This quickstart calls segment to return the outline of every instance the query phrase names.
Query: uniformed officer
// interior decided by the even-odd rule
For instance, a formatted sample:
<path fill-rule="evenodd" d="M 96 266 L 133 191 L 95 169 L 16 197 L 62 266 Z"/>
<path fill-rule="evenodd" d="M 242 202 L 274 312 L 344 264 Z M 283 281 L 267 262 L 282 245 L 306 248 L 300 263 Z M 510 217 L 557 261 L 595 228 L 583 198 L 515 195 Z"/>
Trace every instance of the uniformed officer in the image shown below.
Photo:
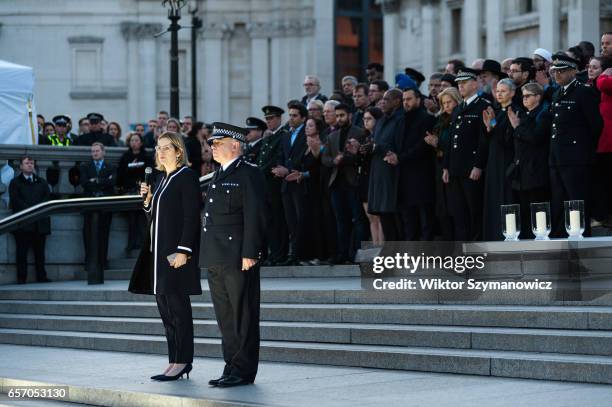
<path fill-rule="evenodd" d="M 450 128 L 451 140 L 449 151 L 444 155 L 443 172 L 443 182 L 450 184 L 449 199 L 454 212 L 453 217 L 455 226 L 456 240 L 473 241 L 480 240 L 482 231 L 483 186 L 482 173 L 485 167 L 488 149 L 485 137 L 486 129 L 482 118 L 483 112 L 491 105 L 486 99 L 478 95 L 478 79 L 479 71 L 471 68 L 462 68 L 458 73 L 456 79 L 463 102 L 455 110 L 451 119 L 451 124 Z"/>
<path fill-rule="evenodd" d="M 82 135 L 76 140 L 76 145 L 83 146 L 92 146 L 95 142 L 99 142 L 107 146 L 116 146 L 114 138 L 110 135 L 104 132 L 102 128 L 101 123 L 104 119 L 102 115 L 98 113 L 90 113 L 86 116 L 90 124 L 90 132 Z"/>
<path fill-rule="evenodd" d="M 48 145 L 57 146 L 68 146 L 73 144 L 73 140 L 69 136 L 67 133 L 68 131 L 68 117 L 63 115 L 56 115 L 52 120 L 55 126 L 55 133 L 50 134 L 46 136 L 43 140 L 44 144 Z"/>
<path fill-rule="evenodd" d="M 565 236 L 564 219 L 564 200 L 585 200 L 585 234 L 590 235 L 590 192 L 589 171 L 594 159 L 598 140 L 603 127 L 602 119 L 599 113 L 599 98 L 594 90 L 576 80 L 576 74 L 578 67 L 578 62 L 564 53 L 558 53 L 553 56 L 551 71 L 554 78 L 559 87 L 553 96 L 551 108 L 552 120 L 551 138 L 549 160 L 552 201 L 551 206 L 553 225 L 552 235 L 556 237 Z"/>
<path fill-rule="evenodd" d="M 261 119 L 254 117 L 248 117 L 246 120 L 246 128 L 248 131 L 246 138 L 248 143 L 245 150 L 244 158 L 249 162 L 257 165 L 257 161 L 259 154 L 259 152 L 262 146 L 263 134 L 267 127 L 266 123 Z"/>
<path fill-rule="evenodd" d="M 281 190 L 282 180 L 272 174 L 272 169 L 281 163 L 279 158 L 281 141 L 288 132 L 282 125 L 282 116 L 284 112 L 282 108 L 275 106 L 269 105 L 262 108 L 267 126 L 267 130 L 264 135 L 257 161 L 258 166 L 264 175 L 266 186 L 266 200 L 270 210 L 271 216 L 268 218 L 269 222 L 267 237 L 268 255 L 265 265 L 273 266 L 278 263 L 282 263 L 286 261 L 288 249 L 288 231 L 283 208 Z"/>
<path fill-rule="evenodd" d="M 213 133 L 208 141 L 212 146 L 214 160 L 221 164 L 208 187 L 203 219 L 203 230 L 200 251 L 201 266 L 208 268 L 208 281 L 217 322 L 222 335 L 222 344 L 225 367 L 220 378 L 209 381 L 211 386 L 230 387 L 253 383 L 257 372 L 259 356 L 259 320 L 260 298 L 259 264 L 262 254 L 266 221 L 266 205 L 264 191 L 264 179 L 260 170 L 242 157 L 246 141 L 246 129 L 222 123 L 214 123 Z"/>

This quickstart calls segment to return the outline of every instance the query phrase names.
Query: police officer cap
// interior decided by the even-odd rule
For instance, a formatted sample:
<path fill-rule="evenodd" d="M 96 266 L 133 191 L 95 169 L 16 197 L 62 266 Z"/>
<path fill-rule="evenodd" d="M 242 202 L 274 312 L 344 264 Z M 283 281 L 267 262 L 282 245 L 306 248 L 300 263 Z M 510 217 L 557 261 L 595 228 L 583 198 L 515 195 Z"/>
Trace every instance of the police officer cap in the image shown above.
<path fill-rule="evenodd" d="M 220 122 L 213 122 L 213 131 L 211 136 L 208 140 L 209 143 L 216 139 L 231 138 L 238 141 L 245 143 L 247 142 L 246 139 L 247 130 L 243 128 Z"/>
<path fill-rule="evenodd" d="M 415 81 L 419 83 L 421 83 L 425 81 L 425 76 L 420 72 L 413 68 L 409 67 L 405 68 L 405 74 L 409 76 Z"/>
<path fill-rule="evenodd" d="M 267 124 L 262 120 L 258 118 L 254 117 L 248 117 L 246 120 L 246 128 L 250 130 L 251 129 L 255 129 L 264 130 L 264 132 L 267 128 Z"/>
<path fill-rule="evenodd" d="M 271 105 L 267 105 L 262 108 L 263 114 L 264 112 L 264 117 L 273 116 L 280 116 L 284 113 L 283 109 L 277 106 Z"/>
<path fill-rule="evenodd" d="M 447 82 L 454 86 L 455 86 L 455 81 L 456 77 L 453 75 L 449 73 L 446 73 L 441 76 L 440 81 Z"/>
<path fill-rule="evenodd" d="M 477 80 L 480 73 L 480 70 L 464 67 L 459 70 L 455 79 L 455 82 L 463 81 L 468 80 Z"/>
<path fill-rule="evenodd" d="M 104 116 L 98 113 L 90 113 L 87 115 L 87 119 L 91 122 L 93 121 L 95 122 L 99 122 L 103 120 L 104 120 Z"/>
<path fill-rule="evenodd" d="M 53 116 L 52 122 L 56 125 L 65 126 L 70 122 L 70 118 L 65 115 L 58 115 L 54 117 Z"/>
<path fill-rule="evenodd" d="M 554 70 L 573 69 L 578 69 L 578 61 L 562 52 L 557 53 L 552 56 L 553 61 L 550 69 Z"/>
<path fill-rule="evenodd" d="M 411 77 L 407 75 L 402 73 L 398 73 L 395 77 L 395 86 L 403 91 L 411 89 L 415 90 L 419 88 L 418 87 L 416 83 Z"/>

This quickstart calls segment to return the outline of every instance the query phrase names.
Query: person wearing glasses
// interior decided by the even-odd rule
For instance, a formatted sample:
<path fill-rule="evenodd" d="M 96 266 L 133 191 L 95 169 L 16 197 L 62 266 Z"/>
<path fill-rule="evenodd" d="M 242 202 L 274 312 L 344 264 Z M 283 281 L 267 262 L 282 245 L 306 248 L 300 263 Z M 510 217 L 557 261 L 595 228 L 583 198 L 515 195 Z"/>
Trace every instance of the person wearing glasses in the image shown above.
<path fill-rule="evenodd" d="M 307 75 L 304 80 L 303 87 L 304 85 L 305 95 L 302 97 L 301 102 L 306 108 L 312 100 L 319 100 L 323 102 L 327 102 L 327 97 L 319 92 L 321 88 L 319 78 L 313 75 Z"/>
<path fill-rule="evenodd" d="M 535 79 L 535 67 L 533 61 L 533 59 L 525 57 L 519 57 L 512 60 L 508 74 L 508 77 L 514 82 L 516 89 L 513 99 L 513 103 L 518 106 L 522 106 L 522 86 Z"/>
<path fill-rule="evenodd" d="M 530 204 L 538 202 L 550 202 L 550 189 L 548 163 L 552 118 L 547 105 L 544 101 L 544 89 L 539 83 L 528 83 L 522 87 L 522 96 L 525 113 L 521 118 L 513 111 L 507 113 L 509 121 L 514 130 L 514 148 L 515 152 L 514 161 L 515 169 L 512 175 L 512 186 L 519 199 L 521 210 L 521 239 L 533 239 L 531 220 Z"/>
<path fill-rule="evenodd" d="M 553 97 L 551 108 L 552 115 L 550 153 L 549 160 L 552 201 L 551 206 L 552 228 L 551 237 L 565 237 L 564 216 L 564 200 L 585 200 L 585 236 L 590 236 L 590 215 L 592 209 L 590 199 L 590 168 L 593 162 L 598 141 L 604 124 L 599 111 L 599 99 L 595 90 L 576 80 L 578 61 L 564 53 L 556 53 L 551 68 L 552 75 L 559 88 Z"/>
<path fill-rule="evenodd" d="M 154 295 L 165 330 L 168 347 L 169 364 L 162 374 L 150 378 L 159 381 L 172 381 L 181 378 L 186 374 L 188 379 L 192 366 L 194 347 L 194 339 L 192 310 L 189 296 L 202 294 L 200 283 L 199 251 L 201 198 L 198 175 L 187 166 L 187 157 L 183 138 L 179 133 L 163 132 L 157 140 L 155 159 L 156 167 L 160 172 L 151 185 L 141 183 L 140 192 L 144 199 L 143 207 L 148 221 L 147 233 L 129 284 L 129 291 L 133 293 Z"/>
<path fill-rule="evenodd" d="M 217 171 L 207 189 L 200 249 L 201 266 L 208 268 L 208 283 L 217 321 L 222 337 L 222 348 L 225 365 L 220 378 L 209 380 L 209 385 L 222 388 L 250 384 L 254 382 L 258 369 L 260 337 L 259 326 L 260 302 L 260 262 L 265 245 L 266 213 L 265 180 L 262 172 L 257 166 L 244 159 L 243 154 L 247 141 L 247 129 L 217 122 L 213 124 L 213 132 L 208 142 L 212 145 L 213 157 L 222 167 Z"/>

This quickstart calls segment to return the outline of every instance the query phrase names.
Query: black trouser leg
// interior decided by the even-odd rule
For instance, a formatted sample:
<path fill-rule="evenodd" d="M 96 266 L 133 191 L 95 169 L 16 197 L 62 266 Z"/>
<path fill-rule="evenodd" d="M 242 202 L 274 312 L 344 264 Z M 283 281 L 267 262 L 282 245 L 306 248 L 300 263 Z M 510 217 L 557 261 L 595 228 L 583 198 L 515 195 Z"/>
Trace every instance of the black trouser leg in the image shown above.
<path fill-rule="evenodd" d="M 482 235 L 483 205 L 483 192 L 482 179 L 476 181 L 463 177 L 451 177 L 450 182 L 450 188 L 449 201 L 453 211 L 453 217 L 455 224 L 455 238 L 460 241 L 476 241 L 480 240 Z"/>
<path fill-rule="evenodd" d="M 270 227 L 267 241 L 270 252 L 270 260 L 274 262 L 280 262 L 285 260 L 288 252 L 288 236 L 287 223 L 285 219 L 285 212 L 283 206 L 283 201 L 281 195 L 280 189 L 272 189 L 268 195 L 268 200 L 271 213 L 270 220 Z"/>
<path fill-rule="evenodd" d="M 590 223 L 590 213 L 591 209 L 590 194 L 590 185 L 588 177 L 588 166 L 569 166 L 565 167 L 550 167 L 551 193 L 552 197 L 551 208 L 553 223 L 553 237 L 566 237 L 564 207 L 564 201 L 569 200 L 583 200 L 585 209 L 585 229 L 584 236 L 590 236 L 591 232 Z"/>
<path fill-rule="evenodd" d="M 380 216 L 381 226 L 383 230 L 384 238 L 386 242 L 397 241 L 402 240 L 400 230 L 399 232 L 397 217 L 396 213 L 381 213 Z"/>
<path fill-rule="evenodd" d="M 224 265 L 210 267 L 208 280 L 212 299 L 218 324 L 222 337 L 223 356 L 226 364 L 225 374 L 227 374 L 229 365 L 229 373 L 250 381 L 254 380 L 258 369 L 260 338 L 259 328 L 260 298 L 259 266 L 254 267 L 248 271 L 244 272 L 237 267 Z"/>
<path fill-rule="evenodd" d="M 185 364 L 193 362 L 194 346 L 194 340 L 192 310 L 189 295 L 167 294 L 156 294 L 156 299 L 158 307 L 165 329 L 168 347 L 168 353 L 169 363 Z"/>
<path fill-rule="evenodd" d="M 23 283 L 27 281 L 27 256 L 30 243 L 29 234 L 19 231 L 14 233 L 15 240 L 16 246 L 16 257 L 17 279 L 18 282 Z"/>
<path fill-rule="evenodd" d="M 106 264 L 108 259 L 108 250 L 110 229 L 112 218 L 112 213 L 108 212 L 101 212 L 99 218 L 100 236 L 99 259 Z"/>
<path fill-rule="evenodd" d="M 41 234 L 36 233 L 32 235 L 32 245 L 34 253 L 36 274 L 37 281 L 41 281 L 47 278 L 45 267 L 45 246 L 46 236 Z"/>

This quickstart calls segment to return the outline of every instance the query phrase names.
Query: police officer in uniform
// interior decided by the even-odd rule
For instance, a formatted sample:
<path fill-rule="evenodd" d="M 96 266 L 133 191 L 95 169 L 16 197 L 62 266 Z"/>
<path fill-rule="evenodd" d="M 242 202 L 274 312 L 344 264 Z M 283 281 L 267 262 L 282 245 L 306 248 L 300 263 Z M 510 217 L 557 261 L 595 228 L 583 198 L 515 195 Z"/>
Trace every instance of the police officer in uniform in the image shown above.
<path fill-rule="evenodd" d="M 97 113 L 90 113 L 86 116 L 90 124 L 90 132 L 82 135 L 76 140 L 76 145 L 83 146 L 92 146 L 95 142 L 99 142 L 106 146 L 116 146 L 115 140 L 112 136 L 108 134 L 103 131 L 101 125 L 101 121 L 105 119 L 101 114 Z"/>
<path fill-rule="evenodd" d="M 52 134 L 47 135 L 42 141 L 45 145 L 60 146 L 69 146 L 74 144 L 74 140 L 71 139 L 68 133 L 68 128 L 69 118 L 64 115 L 58 115 L 52 118 L 52 122 L 54 123 L 56 131 Z"/>
<path fill-rule="evenodd" d="M 259 152 L 262 146 L 263 134 L 267 127 L 266 123 L 261 119 L 254 117 L 250 117 L 246 119 L 246 128 L 248 131 L 246 138 L 248 143 L 245 150 L 244 158 L 249 162 L 257 165 L 257 161 L 259 154 Z"/>
<path fill-rule="evenodd" d="M 595 90 L 576 80 L 576 75 L 579 62 L 563 53 L 554 54 L 551 70 L 553 76 L 559 88 L 553 96 L 551 108 L 552 118 L 549 163 L 552 200 L 551 204 L 552 226 L 552 236 L 561 237 L 565 235 L 564 214 L 564 200 L 585 200 L 585 235 L 590 235 L 590 183 L 589 170 L 594 160 L 597 143 L 603 127 L 603 123 L 599 111 L 599 98 Z"/>
<path fill-rule="evenodd" d="M 476 241 L 481 239 L 483 214 L 483 170 L 486 166 L 488 148 L 485 136 L 486 129 L 483 120 L 483 112 L 491 105 L 486 99 L 478 95 L 478 79 L 479 71 L 471 68 L 461 68 L 455 80 L 458 84 L 459 90 L 464 100 L 455 110 L 452 115 L 450 128 L 451 142 L 449 150 L 444 156 L 443 171 L 443 182 L 450 184 L 449 200 L 454 211 L 453 216 L 455 227 L 456 239 L 460 241 Z"/>
<path fill-rule="evenodd" d="M 282 108 L 271 105 L 267 105 L 262 108 L 267 126 L 267 130 L 264 135 L 258 157 L 256 163 L 264 175 L 266 190 L 266 200 L 270 210 L 269 224 L 267 228 L 267 235 L 268 257 L 264 264 L 271 266 L 276 264 L 285 262 L 288 250 L 288 244 L 287 242 L 288 232 L 283 208 L 281 190 L 282 180 L 272 174 L 272 169 L 281 163 L 279 158 L 281 141 L 288 132 L 282 125 L 282 116 L 284 112 Z"/>
<path fill-rule="evenodd" d="M 203 219 L 203 230 L 200 249 L 201 267 L 208 267 L 208 282 L 218 325 L 222 335 L 222 344 L 225 366 L 221 377 L 208 381 L 211 386 L 230 387 L 253 383 L 257 372 L 259 356 L 259 343 L 260 283 L 259 264 L 262 254 L 267 213 L 264 191 L 264 177 L 258 168 L 244 159 L 242 155 L 246 140 L 246 129 L 222 123 L 214 123 L 213 133 L 208 141 L 212 146 L 214 160 L 221 164 L 208 187 Z"/>

